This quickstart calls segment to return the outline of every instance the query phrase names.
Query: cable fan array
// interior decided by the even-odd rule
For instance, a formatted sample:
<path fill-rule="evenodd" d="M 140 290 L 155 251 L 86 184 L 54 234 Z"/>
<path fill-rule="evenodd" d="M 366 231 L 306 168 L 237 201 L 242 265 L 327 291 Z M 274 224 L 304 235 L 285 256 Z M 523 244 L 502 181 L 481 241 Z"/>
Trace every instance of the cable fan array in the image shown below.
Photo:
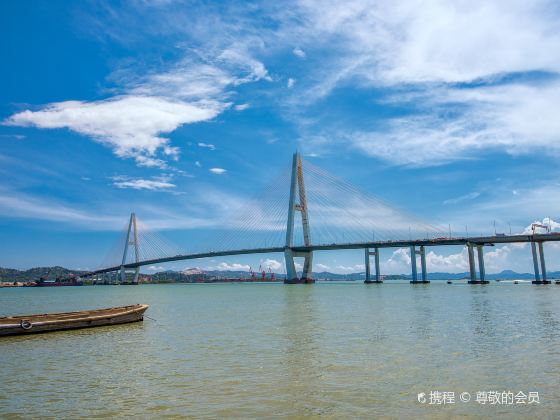
<path fill-rule="evenodd" d="M 414 214 L 402 210 L 371 193 L 366 193 L 311 163 L 303 160 L 302 164 L 309 222 L 311 245 L 322 245 L 358 243 L 377 241 L 397 241 L 427 239 L 446 236 L 446 229 L 426 222 Z M 222 252 L 237 250 L 252 250 L 272 248 L 281 248 L 285 245 L 292 169 L 288 168 L 274 178 L 256 195 L 246 200 L 245 204 L 232 210 L 222 221 L 218 221 L 205 237 L 198 238 L 196 242 L 189 245 L 189 253 Z M 131 229 L 125 263 L 152 260 L 186 254 L 186 252 L 136 220 L 136 230 Z M 121 265 L 128 229 L 128 223 L 104 263 L 104 267 L 115 267 Z M 301 211 L 294 211 L 294 246 L 304 245 Z M 300 202 L 298 189 L 296 203 Z"/>
<path fill-rule="evenodd" d="M 223 251 L 242 249 L 284 247 L 286 234 L 286 221 L 287 221 L 291 171 L 288 167 L 267 183 L 263 189 L 239 207 L 231 210 L 218 225 L 218 227 L 210 232 L 208 236 L 202 238 L 198 243 L 193 245 L 196 252 Z"/>
<path fill-rule="evenodd" d="M 385 241 L 414 240 L 440 237 L 445 234 L 445 230 L 441 227 L 425 222 L 419 217 L 409 212 L 404 211 L 372 194 L 363 192 L 354 186 L 305 160 L 303 164 L 311 237 L 311 243 L 315 245 Z M 298 242 L 303 244 L 302 232 L 299 228 Z"/>

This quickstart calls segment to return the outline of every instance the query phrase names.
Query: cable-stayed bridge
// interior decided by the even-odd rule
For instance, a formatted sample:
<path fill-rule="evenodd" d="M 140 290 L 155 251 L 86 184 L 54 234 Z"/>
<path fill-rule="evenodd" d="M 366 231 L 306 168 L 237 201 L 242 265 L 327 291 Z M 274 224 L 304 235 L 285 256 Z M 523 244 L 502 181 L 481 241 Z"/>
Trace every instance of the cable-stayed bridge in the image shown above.
<path fill-rule="evenodd" d="M 132 212 L 125 231 L 102 267 L 84 276 L 97 276 L 115 272 L 124 284 L 130 276 L 133 283 L 138 281 L 140 267 L 174 261 L 249 254 L 283 253 L 286 267 L 286 283 L 313 283 L 312 274 L 313 253 L 317 251 L 352 249 L 363 249 L 367 283 L 382 283 L 379 260 L 379 250 L 383 248 L 410 248 L 412 283 L 428 283 L 426 263 L 426 248 L 432 246 L 463 245 L 467 247 L 469 260 L 470 284 L 485 284 L 484 247 L 496 244 L 526 242 L 531 244 L 536 284 L 548 284 L 543 244 L 548 241 L 560 241 L 560 233 L 541 232 L 547 226 L 537 226 L 530 235 L 514 235 L 496 234 L 492 236 L 453 237 L 447 228 L 428 223 L 411 213 L 398 208 L 371 194 L 366 194 L 339 178 L 308 162 L 303 161 L 297 152 L 288 171 L 284 171 L 258 195 L 231 210 L 230 218 L 205 239 L 194 244 L 189 251 L 182 250 L 141 224 Z M 300 277 L 296 268 L 296 258 L 303 258 Z M 420 277 L 418 271 L 418 256 L 420 261 Z"/>

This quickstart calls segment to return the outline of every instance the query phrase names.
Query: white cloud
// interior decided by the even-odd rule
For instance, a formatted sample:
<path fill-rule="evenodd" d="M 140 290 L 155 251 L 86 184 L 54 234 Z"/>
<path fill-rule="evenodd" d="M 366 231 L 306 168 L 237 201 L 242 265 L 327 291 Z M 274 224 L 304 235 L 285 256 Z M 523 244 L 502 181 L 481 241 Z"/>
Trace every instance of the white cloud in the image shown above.
<path fill-rule="evenodd" d="M 212 173 L 216 174 L 221 175 L 227 172 L 225 169 L 221 168 L 220 168 L 214 167 L 216 168 L 211 168 L 208 170 Z"/>
<path fill-rule="evenodd" d="M 291 78 L 289 78 L 287 82 L 287 86 L 290 90 L 294 85 L 296 81 L 294 80 L 296 79 Z"/>
<path fill-rule="evenodd" d="M 217 59 L 233 64 L 237 67 L 244 69 L 247 73 L 245 77 L 242 77 L 236 80 L 236 84 L 258 81 L 260 80 L 273 81 L 263 63 L 251 56 L 244 46 L 237 44 L 226 49 L 219 55 Z"/>
<path fill-rule="evenodd" d="M 131 157 L 135 159 L 139 166 L 147 166 L 166 167 L 165 162 L 156 156 L 161 152 L 160 156 L 177 157 L 178 149 L 170 146 L 168 138 L 163 138 L 159 134 L 171 132 L 183 124 L 205 121 L 215 117 L 222 111 L 223 105 L 216 102 L 185 103 L 164 98 L 135 96 L 122 96 L 106 100 L 92 102 L 70 101 L 53 103 L 38 111 L 27 110 L 15 114 L 5 120 L 4 125 L 33 126 L 40 128 L 67 128 L 81 134 L 89 136 L 98 142 L 111 148 L 116 155 L 123 158 Z"/>
<path fill-rule="evenodd" d="M 541 220 L 537 220 L 533 222 L 530 225 L 526 226 L 522 233 L 526 235 L 531 235 L 534 233 L 538 234 L 542 234 L 550 232 L 560 232 L 560 223 L 556 222 L 552 219 L 548 217 L 546 217 Z M 535 226 L 533 231 L 533 225 Z"/>
<path fill-rule="evenodd" d="M 426 253 L 426 263 L 428 271 L 439 272 L 449 272 L 453 273 L 460 272 L 464 272 L 469 269 L 467 248 L 465 246 L 460 253 L 445 255 L 436 254 L 435 252 L 431 250 Z M 410 272 L 410 269 L 406 270 Z"/>
<path fill-rule="evenodd" d="M 503 270 L 507 269 L 511 267 L 510 255 L 511 255 L 512 249 L 510 246 L 502 246 L 500 247 L 496 247 L 492 251 L 484 252 L 484 258 L 486 271 L 490 271 L 499 272 Z"/>
<path fill-rule="evenodd" d="M 232 215 L 247 202 L 247 198 L 205 185 L 193 186 L 186 197 L 173 195 L 173 205 L 143 200 L 140 195 L 136 201 L 121 200 L 115 195 L 101 198 L 89 197 L 86 205 L 78 202 L 65 203 L 48 196 L 32 195 L 0 188 L 0 216 L 6 219 L 29 219 L 56 222 L 72 226 L 77 226 L 85 230 L 93 230 L 120 231 L 128 219 L 132 207 L 136 211 L 137 219 L 151 230 L 218 228 L 231 228 Z M 201 252 L 209 250 L 203 247 L 215 245 L 205 241 L 189 244 L 189 250 Z M 132 178 L 122 176 L 111 178 L 116 182 L 129 180 Z M 151 178 L 155 181 L 168 182 L 169 176 Z M 263 221 L 260 225 L 266 230 L 272 228 Z"/>
<path fill-rule="evenodd" d="M 315 264 L 315 266 L 316 270 L 325 271 L 326 271 L 330 270 L 330 266 L 324 264 L 318 263 L 319 264 Z"/>
<path fill-rule="evenodd" d="M 216 266 L 207 267 L 207 270 L 233 271 L 249 271 L 251 267 L 249 265 L 237 263 L 230 264 L 225 262 L 221 262 Z"/>
<path fill-rule="evenodd" d="M 439 216 L 439 220 L 447 220 L 451 223 L 461 227 L 461 232 L 467 223 L 469 231 L 472 235 L 486 235 L 494 233 L 493 223 L 495 219 L 498 232 L 509 233 L 510 225 L 514 234 L 516 232 L 522 233 L 533 221 L 553 219 L 557 219 L 556 215 L 560 214 L 560 203 L 550 198 L 560 195 L 560 184 L 552 182 L 550 178 L 543 182 L 528 181 L 526 182 L 516 181 L 516 187 L 517 195 L 511 194 L 511 185 L 504 185 L 502 189 L 496 187 L 496 185 L 489 189 L 485 190 L 484 199 L 475 200 L 463 206 L 444 208 L 447 212 Z"/>
<path fill-rule="evenodd" d="M 165 176 L 161 177 L 157 177 L 153 179 L 143 179 L 137 178 L 135 179 L 121 176 L 117 176 L 112 178 L 114 182 L 112 183 L 117 187 L 123 189 L 127 188 L 141 190 L 150 190 L 154 191 L 159 190 L 168 190 L 177 186 L 169 181 L 170 178 Z"/>
<path fill-rule="evenodd" d="M 461 202 L 466 201 L 472 200 L 480 196 L 480 192 L 473 192 L 457 197 L 445 200 L 443 202 L 444 205 L 452 204 L 456 204 Z"/>
<path fill-rule="evenodd" d="M 394 250 L 390 258 L 386 262 L 381 264 L 382 266 L 382 270 L 392 273 L 398 272 L 402 272 L 403 268 L 410 266 L 411 260 L 408 248 L 399 248 Z"/>
<path fill-rule="evenodd" d="M 463 247 L 459 253 L 454 253 L 445 255 L 436 253 L 434 250 L 427 250 L 426 255 L 427 272 L 463 273 L 469 271 L 468 252 L 467 247 Z M 411 269 L 411 261 L 409 249 L 405 248 L 400 248 L 392 252 L 391 256 L 386 262 L 382 262 L 382 269 L 389 273 L 408 274 Z M 485 266 L 488 271 L 498 272 L 508 268 L 510 262 L 508 259 L 511 253 L 511 249 L 508 245 L 489 250 L 485 247 Z M 417 255 L 417 267 L 420 271 L 420 259 Z M 477 257 L 475 249 L 475 259 Z"/>
<path fill-rule="evenodd" d="M 481 151 L 502 150 L 513 155 L 537 151 L 560 157 L 560 143 L 557 136 L 560 131 L 560 120 L 554 116 L 554 108 L 560 101 L 560 82 L 550 82 L 531 85 L 514 84 L 461 89 L 441 87 L 415 94 L 403 95 L 393 98 L 401 104 L 416 104 L 418 112 L 411 116 L 394 118 L 378 124 L 376 130 L 336 131 L 327 138 L 329 143 L 346 142 L 367 155 L 381 158 L 397 164 L 426 166 L 475 157 Z M 449 109 L 455 109 L 452 116 Z"/>
<path fill-rule="evenodd" d="M 66 128 L 86 136 L 110 148 L 119 158 L 134 158 L 139 166 L 166 168 L 168 159 L 178 159 L 179 148 L 171 145 L 170 140 L 162 135 L 171 133 L 181 126 L 211 120 L 231 106 L 228 98 L 234 94 L 233 89 L 242 84 L 271 79 L 263 63 L 253 57 L 246 45 L 234 44 L 225 48 L 209 49 L 203 52 L 192 51 L 169 68 L 143 75 L 135 75 L 123 70 L 117 71 L 110 77 L 120 87 L 114 90 L 118 94 L 107 99 L 94 101 L 80 101 L 72 100 L 47 104 L 35 111 L 27 110 L 14 114 L 2 122 L 6 125 L 35 127 L 47 129 Z M 248 104 L 241 104 L 237 110 L 242 110 Z"/>
<path fill-rule="evenodd" d="M 499 150 L 516 155 L 535 151 L 560 156 L 560 121 L 554 114 L 560 99 L 560 85 L 551 78 L 540 78 L 539 82 L 531 82 L 532 78 L 513 78 L 514 83 L 500 77 L 528 72 L 560 73 L 560 31 L 557 26 L 559 10 L 547 0 L 528 2 L 516 0 L 507 3 L 478 1 L 470 2 L 437 0 L 423 1 L 416 0 L 378 1 L 355 0 L 342 4 L 333 0 L 316 4 L 312 2 L 300 3 L 300 14 L 306 17 L 301 28 L 293 27 L 294 38 L 309 40 L 309 45 L 322 50 L 321 60 L 329 65 L 317 67 L 315 76 L 303 81 L 309 85 L 294 103 L 296 118 L 301 112 L 302 105 L 327 96 L 338 86 L 344 84 L 359 88 L 364 86 L 396 90 L 388 106 L 412 106 L 412 113 L 402 117 L 378 120 L 368 128 L 350 129 L 333 121 L 318 127 L 302 116 L 303 146 L 315 150 L 321 145 L 309 141 L 311 137 L 326 139 L 324 146 L 332 146 L 335 151 L 342 144 L 349 144 L 365 154 L 403 165 L 431 165 L 475 157 L 482 152 Z"/>
<path fill-rule="evenodd" d="M 249 103 L 245 103 L 243 104 L 239 104 L 234 106 L 234 109 L 237 111 L 243 111 L 251 107 Z"/>
<path fill-rule="evenodd" d="M 300 58 L 306 58 L 306 53 L 299 47 L 297 47 L 292 50 L 293 54 Z"/>
<path fill-rule="evenodd" d="M 0 215 L 6 217 L 32 219 L 51 221 L 83 226 L 92 229 L 112 229 L 122 227 L 123 220 L 120 216 L 103 214 L 97 211 L 92 213 L 79 209 L 51 200 L 5 190 L 0 190 Z"/>
<path fill-rule="evenodd" d="M 268 270 L 270 267 L 270 270 L 275 271 L 279 270 L 283 267 L 282 263 L 276 260 L 272 259 L 264 259 L 266 260 L 261 260 L 261 265 L 264 269 Z"/>
<path fill-rule="evenodd" d="M 201 142 L 200 143 L 199 141 L 198 146 L 202 148 L 206 148 L 211 150 L 215 150 L 216 149 L 215 145 Z"/>
<path fill-rule="evenodd" d="M 200 162 L 201 161 L 195 161 L 195 164 L 197 167 L 201 167 L 202 166 Z"/>
<path fill-rule="evenodd" d="M 165 269 L 166 268 L 162 266 L 152 265 L 148 267 L 147 270 L 152 271 L 164 271 Z"/>
<path fill-rule="evenodd" d="M 335 53 L 334 62 L 327 67 L 337 82 L 356 76 L 378 83 L 410 83 L 439 81 L 448 82 L 472 81 L 492 75 L 510 72 L 520 72 L 538 69 L 560 71 L 560 53 L 556 47 L 560 42 L 560 35 L 556 26 L 558 11 L 546 0 L 530 2 L 515 0 L 506 3 L 477 1 L 468 2 L 437 0 L 424 1 L 416 0 L 379 1 L 353 0 L 342 3 L 331 0 L 318 3 L 301 2 L 299 11 L 305 18 L 300 29 L 292 28 L 295 37 L 309 39 L 309 43 L 321 43 Z"/>

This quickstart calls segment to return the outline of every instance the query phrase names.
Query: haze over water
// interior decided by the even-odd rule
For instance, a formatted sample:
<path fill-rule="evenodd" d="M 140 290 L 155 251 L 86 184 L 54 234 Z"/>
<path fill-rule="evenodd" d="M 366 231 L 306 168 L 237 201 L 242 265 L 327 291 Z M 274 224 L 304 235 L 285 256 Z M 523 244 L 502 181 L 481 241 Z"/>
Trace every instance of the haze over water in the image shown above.
<path fill-rule="evenodd" d="M 560 412 L 557 383 L 560 376 L 560 286 L 497 284 L 474 286 L 434 282 L 429 285 L 389 284 L 377 285 L 321 283 L 310 286 L 285 286 L 281 284 L 195 284 L 45 288 L 13 288 L 0 290 L 0 315 L 65 311 L 143 303 L 151 304 L 143 323 L 0 339 L 0 418 L 29 417 L 77 418 L 82 416 L 195 417 L 254 417 L 323 415 L 340 418 L 387 416 L 397 418 L 442 418 L 454 415 L 517 418 L 555 418 Z M 539 392 L 540 405 L 481 405 L 474 400 L 477 391 Z M 416 400 L 418 392 L 455 391 L 456 403 L 445 406 L 423 405 Z M 461 392 L 468 392 L 474 397 L 468 404 L 458 399 Z"/>

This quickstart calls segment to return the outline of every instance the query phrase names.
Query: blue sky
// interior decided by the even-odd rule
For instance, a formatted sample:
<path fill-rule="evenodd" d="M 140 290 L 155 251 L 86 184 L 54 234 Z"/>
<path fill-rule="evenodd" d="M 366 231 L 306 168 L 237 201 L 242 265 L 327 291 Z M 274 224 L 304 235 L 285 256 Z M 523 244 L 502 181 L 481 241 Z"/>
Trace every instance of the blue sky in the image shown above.
<path fill-rule="evenodd" d="M 117 240 L 132 210 L 145 224 L 185 250 L 222 228 L 235 210 L 264 188 L 277 173 L 290 165 L 292 153 L 299 149 L 305 160 L 434 224 L 451 227 L 456 232 L 492 233 L 495 219 L 498 231 L 523 232 L 530 223 L 548 218 L 554 229 L 560 216 L 560 185 L 556 163 L 560 152 L 560 120 L 557 115 L 560 102 L 560 7 L 554 1 L 511 1 L 506 5 L 459 1 L 239 2 L 139 1 L 118 2 L 5 1 L 0 4 L 0 122 L 0 266 L 22 268 L 56 264 L 77 268 L 97 268 Z M 174 263 L 164 268 L 269 266 L 282 272 L 282 256 L 270 255 Z M 525 246 L 507 246 L 488 251 L 489 271 L 509 269 L 531 271 L 530 252 Z M 362 252 L 322 253 L 315 257 L 315 269 L 345 272 L 362 270 Z M 431 271 L 466 271 L 464 249 L 434 249 L 428 260 Z M 381 261 L 385 272 L 408 272 L 409 254 L 404 250 L 387 251 Z M 558 248 L 547 244 L 547 253 L 558 255 Z M 549 269 L 560 269 L 554 258 L 549 258 Z"/>

